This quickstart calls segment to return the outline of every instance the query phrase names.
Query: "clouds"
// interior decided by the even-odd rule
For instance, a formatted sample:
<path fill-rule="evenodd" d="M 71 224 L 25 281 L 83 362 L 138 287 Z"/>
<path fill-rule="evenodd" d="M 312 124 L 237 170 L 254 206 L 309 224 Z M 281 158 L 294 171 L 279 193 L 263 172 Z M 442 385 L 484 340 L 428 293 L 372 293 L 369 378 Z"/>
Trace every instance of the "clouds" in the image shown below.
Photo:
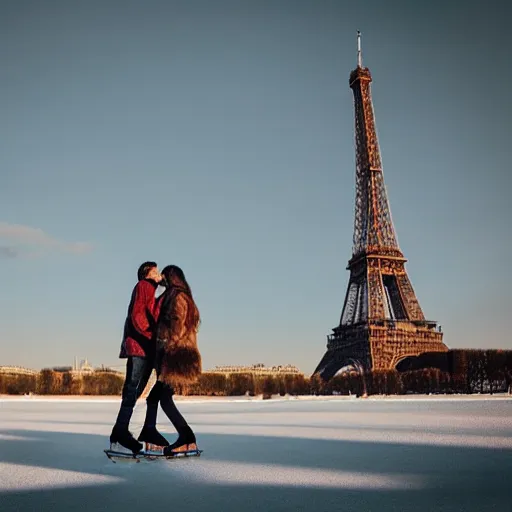
<path fill-rule="evenodd" d="M 66 242 L 53 237 L 39 228 L 18 224 L 12 224 L 0 221 L 0 259 L 10 259 L 29 256 L 38 256 L 51 251 L 56 251 L 78 255 L 87 253 L 92 250 L 92 245 L 84 242 Z"/>
<path fill-rule="evenodd" d="M 19 254 L 17 250 L 12 247 L 4 246 L 0 246 L 0 259 L 9 259 L 16 258 Z"/>

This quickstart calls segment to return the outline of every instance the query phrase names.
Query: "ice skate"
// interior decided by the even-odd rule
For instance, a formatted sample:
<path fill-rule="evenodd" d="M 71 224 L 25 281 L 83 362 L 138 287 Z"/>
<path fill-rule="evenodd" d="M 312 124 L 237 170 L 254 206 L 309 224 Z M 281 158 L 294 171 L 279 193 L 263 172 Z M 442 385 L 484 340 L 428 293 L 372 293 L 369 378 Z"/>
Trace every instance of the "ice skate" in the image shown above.
<path fill-rule="evenodd" d="M 168 446 L 164 448 L 163 455 L 168 458 L 183 457 L 200 456 L 203 451 L 198 449 L 195 436 L 192 431 L 185 433 L 180 433 L 177 441 Z"/>
<path fill-rule="evenodd" d="M 143 444 L 137 441 L 129 431 L 128 429 L 121 429 L 114 427 L 114 428 L 110 436 L 110 450 L 104 450 L 107 456 L 111 459 L 114 457 L 118 459 L 135 459 L 137 455 L 143 450 Z"/>
<path fill-rule="evenodd" d="M 143 428 L 137 440 L 144 443 L 144 453 L 149 454 L 162 455 L 164 447 L 168 446 L 170 444 L 165 437 L 159 433 L 156 427 L 143 427 Z"/>
<path fill-rule="evenodd" d="M 171 448 L 171 446 L 165 447 L 163 451 L 163 455 L 167 458 L 189 457 L 196 456 L 200 456 L 203 450 L 199 450 L 196 443 L 190 443 L 188 444 L 183 444 L 179 446 Z"/>

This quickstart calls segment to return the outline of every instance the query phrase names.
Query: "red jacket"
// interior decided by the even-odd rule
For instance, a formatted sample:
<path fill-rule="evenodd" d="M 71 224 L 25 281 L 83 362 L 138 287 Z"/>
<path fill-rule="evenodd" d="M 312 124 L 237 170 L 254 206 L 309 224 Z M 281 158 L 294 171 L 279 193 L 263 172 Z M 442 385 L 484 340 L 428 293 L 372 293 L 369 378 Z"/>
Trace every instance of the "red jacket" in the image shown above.
<path fill-rule="evenodd" d="M 133 291 L 124 328 L 123 340 L 119 357 L 124 358 L 131 356 L 145 357 L 154 355 L 154 344 L 153 335 L 156 322 L 155 311 L 155 291 L 157 287 L 157 283 L 150 280 L 142 280 L 138 282 Z"/>

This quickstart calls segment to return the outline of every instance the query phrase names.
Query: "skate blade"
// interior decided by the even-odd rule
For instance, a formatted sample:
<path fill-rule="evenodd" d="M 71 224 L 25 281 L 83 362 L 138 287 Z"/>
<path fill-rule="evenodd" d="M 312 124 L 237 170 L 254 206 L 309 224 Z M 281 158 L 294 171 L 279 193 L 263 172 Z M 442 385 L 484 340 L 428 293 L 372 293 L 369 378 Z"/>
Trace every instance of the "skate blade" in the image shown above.
<path fill-rule="evenodd" d="M 179 452 L 174 452 L 173 454 L 164 456 L 167 459 L 173 459 L 189 457 L 198 457 L 202 455 L 203 450 L 199 450 L 197 449 L 195 450 L 191 450 Z"/>
<path fill-rule="evenodd" d="M 133 462 L 137 463 L 141 461 L 140 460 L 141 454 L 134 454 L 131 452 L 121 452 L 107 449 L 103 451 L 111 461 L 115 463 L 118 462 L 129 462 L 127 463 Z"/>
<path fill-rule="evenodd" d="M 159 459 L 172 459 L 192 457 L 200 457 L 203 451 L 198 449 L 176 452 L 170 455 L 164 455 L 163 451 L 164 447 L 147 443 L 145 443 L 145 449 L 139 453 L 135 454 L 118 444 L 113 442 L 110 449 L 105 449 L 104 452 L 111 461 L 115 463 L 118 462 L 139 463 L 143 460 L 153 461 Z"/>

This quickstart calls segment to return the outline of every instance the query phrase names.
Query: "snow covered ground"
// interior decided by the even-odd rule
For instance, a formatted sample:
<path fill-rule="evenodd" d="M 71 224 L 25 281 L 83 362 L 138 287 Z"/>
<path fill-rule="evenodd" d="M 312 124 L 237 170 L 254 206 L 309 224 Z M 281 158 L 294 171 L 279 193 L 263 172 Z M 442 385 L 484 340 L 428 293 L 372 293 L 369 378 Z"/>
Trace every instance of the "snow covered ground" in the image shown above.
<path fill-rule="evenodd" d="M 315 398 L 300 400 L 191 400 L 177 402 L 179 407 L 198 434 L 198 445 L 205 451 L 201 458 L 135 463 L 111 463 L 103 453 L 119 404 L 119 400 L 0 400 L 0 511 L 161 511 L 326 511 L 512 511 L 512 399 L 447 399 L 352 400 Z M 132 429 L 136 434 L 143 423 L 145 404 L 142 400 L 135 410 Z M 161 430 L 173 439 L 173 429 L 160 411 L 159 419 Z"/>

